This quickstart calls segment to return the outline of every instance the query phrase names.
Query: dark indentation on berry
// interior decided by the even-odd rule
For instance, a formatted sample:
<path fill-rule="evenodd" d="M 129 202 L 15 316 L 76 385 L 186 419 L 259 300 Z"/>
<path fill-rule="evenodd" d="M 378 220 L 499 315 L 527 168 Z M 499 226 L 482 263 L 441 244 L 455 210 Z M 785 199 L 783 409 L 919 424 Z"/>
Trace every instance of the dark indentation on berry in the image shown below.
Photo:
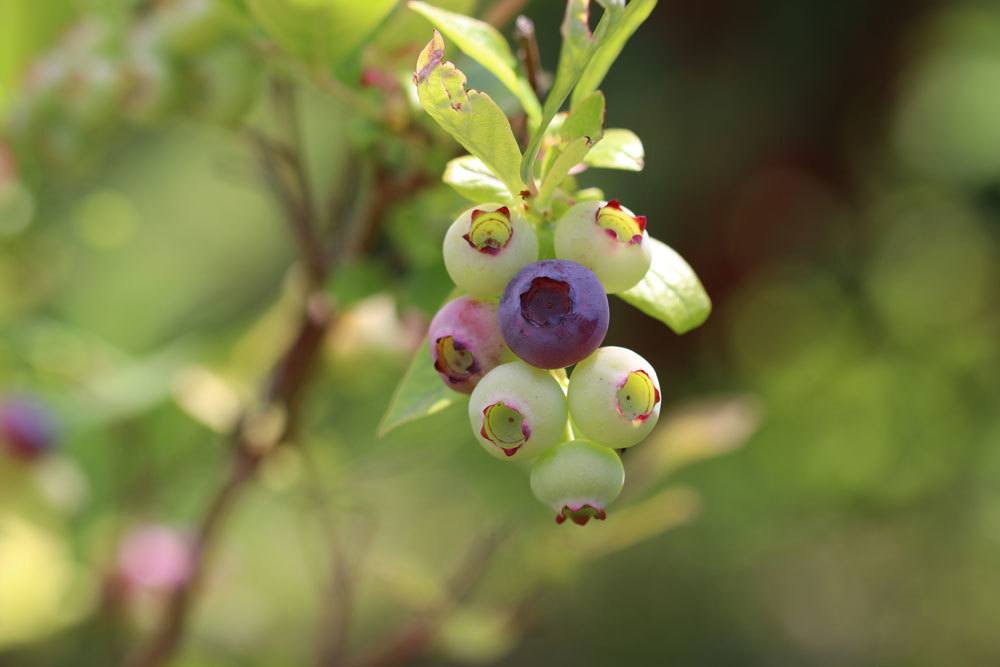
<path fill-rule="evenodd" d="M 496 446 L 508 457 L 514 456 L 530 437 L 531 431 L 530 426 L 518 410 L 501 402 L 496 402 L 484 408 L 480 433 L 482 437 Z"/>
<path fill-rule="evenodd" d="M 480 367 L 474 356 L 465 344 L 451 336 L 441 336 L 435 342 L 435 354 L 434 369 L 446 376 L 448 381 L 453 384 L 459 384 L 479 372 Z"/>
<path fill-rule="evenodd" d="M 504 206 L 492 211 L 474 210 L 471 214 L 469 232 L 462 237 L 470 246 L 482 253 L 494 256 L 500 253 L 510 242 L 513 236 L 513 228 L 508 207 Z"/>
<path fill-rule="evenodd" d="M 654 408 L 660 401 L 660 393 L 652 379 L 646 371 L 640 369 L 630 372 L 618 386 L 616 409 L 619 415 L 636 425 L 640 424 L 650 417 Z"/>
<path fill-rule="evenodd" d="M 557 326 L 569 315 L 573 313 L 573 292 L 569 283 L 542 276 L 532 279 L 529 288 L 520 295 L 521 312 L 524 319 L 535 326 L 546 327 Z"/>
<path fill-rule="evenodd" d="M 602 508 L 596 507 L 588 503 L 580 505 L 573 504 L 565 505 L 557 515 L 555 519 L 557 524 L 561 524 L 565 522 L 567 518 L 577 525 L 586 525 L 590 519 L 601 520 L 606 520 L 606 511 Z"/>

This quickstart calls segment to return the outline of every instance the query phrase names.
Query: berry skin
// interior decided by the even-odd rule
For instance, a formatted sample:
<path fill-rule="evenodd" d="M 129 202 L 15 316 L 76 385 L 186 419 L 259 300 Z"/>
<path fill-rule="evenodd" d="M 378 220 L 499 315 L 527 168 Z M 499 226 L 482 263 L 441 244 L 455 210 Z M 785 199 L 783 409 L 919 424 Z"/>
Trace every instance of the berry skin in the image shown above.
<path fill-rule="evenodd" d="M 549 373 L 531 367 L 518 360 L 498 366 L 484 376 L 472 392 L 468 408 L 472 429 L 480 444 L 493 456 L 500 459 L 530 459 L 559 442 L 563 438 L 567 416 L 566 398 L 557 381 Z"/>
<path fill-rule="evenodd" d="M 13 457 L 28 461 L 36 460 L 44 455 L 53 447 L 56 437 L 55 425 L 51 416 L 43 406 L 28 398 L 9 398 L 0 405 L 0 442 Z"/>
<path fill-rule="evenodd" d="M 620 347 L 610 346 L 601 348 L 579 363 L 574 369 L 569 383 L 568 400 L 574 425 L 587 437 L 614 448 L 630 447 L 642 441 L 654 427 L 659 417 L 661 399 L 658 378 L 651 364 L 633 351 Z"/>
<path fill-rule="evenodd" d="M 448 302 L 437 313 L 432 320 L 428 332 L 428 342 L 435 369 L 450 388 L 462 393 L 471 393 L 482 377 L 502 362 L 509 353 L 500 334 L 497 318 L 497 306 L 464 296 Z"/>
<path fill-rule="evenodd" d="M 616 200 L 579 203 L 568 210 L 557 223 L 554 240 L 556 257 L 581 263 L 594 271 L 609 293 L 623 292 L 637 284 L 645 275 L 651 265 L 651 251 L 647 233 L 645 216 L 635 216 L 629 209 L 622 207 Z"/>
<path fill-rule="evenodd" d="M 567 518 L 579 525 L 585 525 L 591 518 L 602 520 L 606 518 L 605 508 L 619 495 L 624 483 L 624 468 L 618 454 L 610 449 L 586 440 L 578 439 L 563 443 L 551 449 L 538 458 L 532 467 L 530 483 L 533 492 L 538 499 L 556 511 L 556 522 L 562 524 Z"/>
<path fill-rule="evenodd" d="M 538 258 L 538 241 L 534 228 L 525 220 L 505 206 L 498 204 L 481 204 L 464 212 L 455 220 L 446 233 L 443 246 L 443 255 L 446 268 L 454 283 L 465 292 L 479 298 L 494 298 L 499 296 L 513 276 L 524 266 Z"/>
<path fill-rule="evenodd" d="M 609 308 L 606 294 L 596 275 L 585 267 L 574 262 L 562 260 L 544 260 L 527 265 L 511 280 L 500 302 L 499 313 L 500 330 L 507 344 L 514 353 L 528 363 L 541 368 L 554 369 L 569 366 L 588 356 L 603 342 L 609 323 Z"/>

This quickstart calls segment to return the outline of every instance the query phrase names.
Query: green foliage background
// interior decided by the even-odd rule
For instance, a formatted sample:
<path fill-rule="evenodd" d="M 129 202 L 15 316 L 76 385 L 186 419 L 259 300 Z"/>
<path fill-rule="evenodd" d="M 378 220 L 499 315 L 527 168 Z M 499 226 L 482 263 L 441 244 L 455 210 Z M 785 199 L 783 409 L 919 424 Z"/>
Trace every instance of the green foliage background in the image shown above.
<path fill-rule="evenodd" d="M 481 455 L 458 405 L 376 439 L 376 427 L 427 319 L 452 288 L 440 260 L 439 239 L 463 200 L 446 186 L 425 187 L 388 209 L 370 252 L 338 269 L 327 289 L 342 310 L 303 410 L 303 454 L 291 449 L 270 459 L 226 529 L 177 665 L 309 665 L 336 594 L 328 585 L 334 562 L 350 564 L 352 651 L 379 645 L 412 618 L 443 609 L 425 664 L 587 665 L 650 664 L 995 664 L 1000 658 L 997 550 L 1000 539 L 1000 140 L 1000 10 L 992 3 L 664 2 L 627 45 L 604 83 L 608 127 L 633 129 L 646 147 L 643 172 L 589 170 L 576 177 L 649 216 L 651 232 L 687 257 L 714 300 L 714 312 L 703 327 L 679 337 L 638 311 L 616 302 L 608 342 L 634 348 L 655 363 L 664 386 L 664 419 L 650 441 L 626 456 L 631 488 L 604 525 L 556 528 L 519 471 Z M 51 407 L 62 427 L 59 453 L 40 467 L 0 460 L 0 665 L 113 665 L 159 618 L 157 596 L 134 599 L 111 621 L 101 613 L 101 586 L 121 535 L 146 522 L 190 528 L 223 474 L 228 456 L 220 436 L 288 339 L 301 276 L 278 207 L 258 181 L 250 146 L 232 124 L 181 113 L 164 124 L 95 130 L 79 164 L 29 172 L 39 211 L 28 228 L 0 237 L 0 393 L 31 393 Z M 425 19 L 383 1 L 249 0 L 224 3 L 251 34 L 289 54 L 305 87 L 301 98 L 309 169 L 324 201 L 341 181 L 363 191 L 384 174 L 442 173 L 455 147 L 416 112 L 356 83 L 366 68 L 410 68 L 432 31 Z M 50 46 L 71 17 L 98 14 L 114 24 L 140 2 L 0 1 L 0 105 L 12 109 L 28 62 Z M 448 580 L 471 546 L 493 534 L 506 535 L 472 597 L 455 601 Z M 555 71 L 562 3 L 535 1 L 523 10 L 535 19 L 545 67 Z M 510 115 L 518 100 L 489 73 L 456 51 L 448 55 Z M 331 498 L 334 521 L 316 508 L 313 474 Z M 396 134 L 365 119 L 368 106 L 387 114 Z M 270 128 L 266 102 L 256 100 L 250 121 Z M 474 14 L 477 2 L 431 3 Z"/>

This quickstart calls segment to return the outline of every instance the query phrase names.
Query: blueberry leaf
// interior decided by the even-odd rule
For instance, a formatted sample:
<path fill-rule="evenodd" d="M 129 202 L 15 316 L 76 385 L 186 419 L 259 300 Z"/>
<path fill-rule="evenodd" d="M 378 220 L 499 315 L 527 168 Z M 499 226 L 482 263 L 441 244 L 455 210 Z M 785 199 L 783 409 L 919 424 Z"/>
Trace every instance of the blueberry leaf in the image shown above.
<path fill-rule="evenodd" d="M 591 149 L 602 137 L 605 112 L 605 100 L 601 91 L 596 91 L 568 115 L 558 130 L 559 143 L 548 150 L 542 173 L 542 180 L 538 195 L 538 203 L 541 207 L 546 205 L 558 186 L 562 184 L 573 168 L 580 164 Z"/>
<path fill-rule="evenodd" d="M 468 155 L 450 160 L 443 174 L 443 181 L 465 198 L 475 203 L 489 202 L 506 202 L 512 199 L 512 194 L 500 179 L 478 158 L 474 156 Z"/>
<path fill-rule="evenodd" d="M 512 194 L 524 191 L 524 184 L 517 172 L 522 157 L 506 115 L 488 95 L 474 90 L 466 90 L 466 76 L 451 63 L 444 60 L 444 40 L 436 30 L 432 39 L 420 54 L 414 78 L 419 99 L 426 112 L 461 145 L 496 174 Z"/>
<path fill-rule="evenodd" d="M 462 399 L 461 395 L 447 388 L 435 370 L 426 339 L 421 344 L 395 390 L 388 407 L 377 428 L 377 437 L 383 437 L 400 426 L 437 413 Z"/>
<path fill-rule="evenodd" d="M 670 247 L 651 237 L 647 241 L 652 244 L 652 264 L 645 277 L 634 287 L 618 295 L 624 300 L 648 315 L 661 321 L 678 334 L 682 334 L 699 326 L 706 320 L 711 310 L 711 302 L 699 279 L 684 259 Z"/>
<path fill-rule="evenodd" d="M 605 119 L 605 96 L 599 91 L 595 91 L 572 110 L 559 129 L 559 136 L 567 141 L 582 137 L 588 137 L 595 143 L 601 138 Z"/>
<path fill-rule="evenodd" d="M 592 55 L 573 92 L 571 106 L 575 107 L 599 87 L 611 66 L 620 54 L 628 40 L 648 17 L 656 5 L 657 0 L 632 0 L 622 9 L 622 0 L 604 2 L 606 17 L 610 15 L 612 19 L 612 24 L 603 39 L 596 44 Z"/>
<path fill-rule="evenodd" d="M 637 135 L 628 129 L 609 129 L 604 132 L 603 138 L 593 147 L 586 157 L 585 162 L 590 166 L 601 168 L 617 169 L 631 171 L 641 171 L 644 167 L 644 149 L 641 141 Z"/>
<path fill-rule="evenodd" d="M 541 123 L 532 135 L 521 162 L 521 178 L 530 181 L 546 129 L 571 93 L 574 108 L 594 93 L 629 38 L 654 8 L 657 0 L 631 0 L 626 7 L 624 0 L 602 0 L 604 11 L 594 31 L 590 31 L 588 20 L 591 0 L 568 0 L 561 31 L 563 39 L 555 80 L 543 106 Z"/>
<path fill-rule="evenodd" d="M 537 124 L 541 117 L 541 106 L 528 81 L 517 73 L 517 61 L 504 37 L 489 24 L 464 15 L 448 11 L 417 1 L 410 1 L 407 6 L 427 19 L 467 55 L 493 74 L 500 82 L 518 98 L 532 124 Z"/>
<path fill-rule="evenodd" d="M 578 137 L 564 146 L 554 147 L 551 151 L 552 158 L 551 162 L 547 161 L 547 167 L 540 186 L 537 201 L 539 206 L 546 205 L 558 186 L 564 181 L 574 167 L 582 162 L 593 144 L 589 137 Z"/>

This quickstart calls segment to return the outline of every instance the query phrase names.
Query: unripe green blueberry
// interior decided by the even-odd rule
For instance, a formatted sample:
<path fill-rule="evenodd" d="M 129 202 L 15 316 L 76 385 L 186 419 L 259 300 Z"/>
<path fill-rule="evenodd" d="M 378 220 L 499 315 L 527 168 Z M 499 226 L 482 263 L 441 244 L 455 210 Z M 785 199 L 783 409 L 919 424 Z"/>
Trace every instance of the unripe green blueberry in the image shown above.
<path fill-rule="evenodd" d="M 600 348 L 574 367 L 569 385 L 568 401 L 574 425 L 585 436 L 613 448 L 630 447 L 642 441 L 656 424 L 660 410 L 660 390 L 657 375 L 651 364 L 635 352 L 621 347 L 610 346 Z"/>
<path fill-rule="evenodd" d="M 524 219 L 501 204 L 486 203 L 467 210 L 456 219 L 447 231 L 443 245 L 443 255 L 446 268 L 454 283 L 461 289 L 478 298 L 495 298 L 502 293 L 510 280 L 521 268 L 538 258 L 538 242 L 534 228 Z"/>
<path fill-rule="evenodd" d="M 481 379 L 470 396 L 468 411 L 473 432 L 479 442 L 490 454 L 500 459 L 531 459 L 561 440 L 565 431 L 567 416 L 566 400 L 562 389 L 550 373 L 517 361 L 495 367 Z"/>
<path fill-rule="evenodd" d="M 530 484 L 535 497 L 556 511 L 556 522 L 562 524 L 567 518 L 579 525 L 585 525 L 591 518 L 602 520 L 606 518 L 606 507 L 619 495 L 624 483 L 624 467 L 617 453 L 610 449 L 587 440 L 578 439 L 560 444 L 541 455 L 533 465 L 530 478 Z"/>
<path fill-rule="evenodd" d="M 557 222 L 554 241 L 556 257 L 577 262 L 591 269 L 600 279 L 608 293 L 626 292 L 644 277 L 651 264 L 651 250 L 646 229 L 646 216 L 637 216 L 614 200 L 610 201 L 584 202 L 575 205 Z"/>

